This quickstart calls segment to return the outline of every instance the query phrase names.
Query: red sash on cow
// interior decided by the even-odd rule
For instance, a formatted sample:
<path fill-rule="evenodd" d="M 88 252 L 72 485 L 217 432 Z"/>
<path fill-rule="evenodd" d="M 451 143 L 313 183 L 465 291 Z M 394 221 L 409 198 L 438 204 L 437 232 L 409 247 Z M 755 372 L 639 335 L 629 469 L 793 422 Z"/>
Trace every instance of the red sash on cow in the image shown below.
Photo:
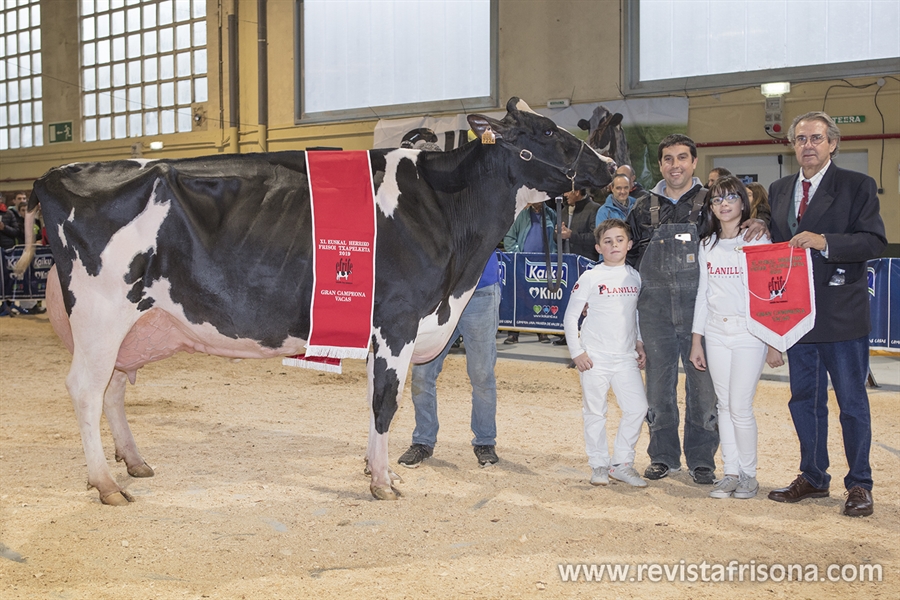
<path fill-rule="evenodd" d="M 745 264 L 743 278 L 748 291 L 747 300 L 747 320 L 749 332 L 776 349 L 784 351 L 798 341 L 813 328 L 815 321 L 815 292 L 812 283 L 812 263 L 809 251 L 790 247 L 788 242 L 781 243 L 742 247 Z"/>
<path fill-rule="evenodd" d="M 365 151 L 315 151 L 306 153 L 312 209 L 314 251 L 313 255 L 314 277 L 310 331 L 306 354 L 285 358 L 283 364 L 339 372 L 341 358 L 365 359 L 368 354 L 373 310 L 375 257 L 375 206 L 369 154 Z"/>

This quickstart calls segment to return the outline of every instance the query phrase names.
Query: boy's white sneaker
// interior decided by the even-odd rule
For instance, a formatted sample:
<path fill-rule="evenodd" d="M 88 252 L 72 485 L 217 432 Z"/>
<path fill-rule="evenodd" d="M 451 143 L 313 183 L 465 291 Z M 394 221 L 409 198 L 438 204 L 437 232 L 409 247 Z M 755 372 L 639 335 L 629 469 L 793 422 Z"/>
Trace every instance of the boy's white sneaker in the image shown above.
<path fill-rule="evenodd" d="M 757 494 L 759 489 L 759 485 L 755 477 L 741 474 L 738 484 L 733 493 L 733 497 L 739 499 L 749 499 L 755 497 Z"/>
<path fill-rule="evenodd" d="M 603 486 L 608 485 L 609 481 L 609 469 L 606 467 L 597 467 L 592 469 L 592 475 L 590 481 L 591 484 L 595 486 Z"/>
<path fill-rule="evenodd" d="M 633 467 L 631 463 L 621 463 L 623 464 L 613 465 L 609 471 L 609 476 L 614 479 L 628 484 L 635 487 L 647 487 L 647 482 L 641 478 L 637 471 Z"/>
<path fill-rule="evenodd" d="M 723 499 L 731 497 L 738 487 L 739 482 L 739 478 L 732 475 L 726 474 L 721 480 L 717 481 L 713 489 L 708 495 L 713 498 Z"/>

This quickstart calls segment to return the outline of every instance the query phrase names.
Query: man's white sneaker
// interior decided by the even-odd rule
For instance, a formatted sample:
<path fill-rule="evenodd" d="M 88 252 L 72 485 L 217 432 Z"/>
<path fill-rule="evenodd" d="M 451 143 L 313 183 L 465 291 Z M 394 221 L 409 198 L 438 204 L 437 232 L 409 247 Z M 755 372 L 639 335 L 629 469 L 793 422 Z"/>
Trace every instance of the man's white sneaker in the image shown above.
<path fill-rule="evenodd" d="M 609 481 L 609 477 L 608 473 L 609 471 L 607 467 L 597 467 L 592 469 L 592 476 L 590 482 L 592 485 L 599 486 L 603 486 L 608 485 Z"/>
<path fill-rule="evenodd" d="M 614 479 L 628 484 L 635 487 L 647 487 L 647 482 L 641 478 L 637 471 L 633 467 L 631 463 L 621 463 L 623 464 L 613 465 L 609 471 L 609 476 Z"/>
<path fill-rule="evenodd" d="M 717 481 L 713 489 L 708 495 L 713 498 L 723 499 L 731 497 L 737 488 L 739 483 L 739 478 L 732 475 L 726 475 L 721 480 Z"/>
<path fill-rule="evenodd" d="M 759 485 L 755 477 L 741 474 L 738 484 L 733 494 L 733 498 L 744 499 L 754 498 L 757 494 L 759 489 Z"/>

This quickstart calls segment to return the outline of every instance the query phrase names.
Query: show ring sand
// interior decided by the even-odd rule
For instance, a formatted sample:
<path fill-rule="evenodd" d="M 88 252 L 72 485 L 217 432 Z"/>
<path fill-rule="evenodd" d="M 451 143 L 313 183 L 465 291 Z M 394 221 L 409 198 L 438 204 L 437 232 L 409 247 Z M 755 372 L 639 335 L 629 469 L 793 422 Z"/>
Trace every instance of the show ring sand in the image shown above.
<path fill-rule="evenodd" d="M 470 444 L 470 391 L 463 356 L 450 355 L 438 384 L 440 431 L 435 455 L 416 470 L 400 467 L 395 460 L 409 446 L 414 420 L 408 385 L 391 428 L 391 459 L 404 495 L 397 503 L 373 500 L 363 468 L 369 422 L 364 361 L 345 361 L 344 376 L 283 367 L 279 359 L 235 362 L 215 357 L 182 354 L 142 369 L 126 393 L 126 410 L 138 445 L 157 476 L 147 479 L 129 478 L 122 463 L 114 464 L 112 438 L 103 422 L 104 447 L 116 478 L 137 500 L 126 507 L 102 507 L 95 490 L 85 490 L 86 467 L 73 409 L 64 383 L 71 359 L 43 317 L 0 318 L 0 357 L 4 364 L 0 400 L 0 598 L 80 599 L 173 598 L 655 598 L 791 598 L 900 598 L 900 393 L 871 390 L 875 515 L 856 519 L 841 516 L 845 464 L 834 398 L 830 405 L 831 497 L 788 505 L 766 500 L 767 491 L 789 484 L 797 474 L 799 447 L 787 407 L 788 384 L 762 381 L 755 400 L 759 431 L 759 496 L 750 500 L 714 500 L 683 471 L 639 490 L 616 482 L 606 487 L 591 487 L 583 440 L 578 374 L 560 364 L 506 360 L 498 361 L 498 465 L 479 469 Z M 627 565 L 626 581 L 563 581 L 560 565 Z M 781 566 L 801 565 L 806 578 L 817 569 L 818 581 L 749 581 L 762 564 L 778 578 Z M 691 572 L 722 575 L 730 562 L 744 569 L 744 581 L 688 581 Z M 881 582 L 828 581 L 828 576 L 879 571 Z M 637 447 L 636 466 L 641 473 L 648 463 L 646 426 Z M 611 399 L 608 430 L 615 433 L 620 411 Z"/>

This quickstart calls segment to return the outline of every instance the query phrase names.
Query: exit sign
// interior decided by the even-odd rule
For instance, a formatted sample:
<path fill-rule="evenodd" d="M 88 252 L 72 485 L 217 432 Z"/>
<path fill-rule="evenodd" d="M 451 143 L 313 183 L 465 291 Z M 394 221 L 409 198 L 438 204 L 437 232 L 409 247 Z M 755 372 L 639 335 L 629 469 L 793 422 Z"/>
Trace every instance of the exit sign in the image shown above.
<path fill-rule="evenodd" d="M 836 124 L 848 124 L 865 123 L 865 115 L 851 115 L 849 116 L 837 116 L 832 118 Z"/>
<path fill-rule="evenodd" d="M 60 123 L 53 123 L 49 124 L 49 143 L 66 142 L 71 142 L 73 139 L 73 129 L 72 122 L 64 122 Z"/>

